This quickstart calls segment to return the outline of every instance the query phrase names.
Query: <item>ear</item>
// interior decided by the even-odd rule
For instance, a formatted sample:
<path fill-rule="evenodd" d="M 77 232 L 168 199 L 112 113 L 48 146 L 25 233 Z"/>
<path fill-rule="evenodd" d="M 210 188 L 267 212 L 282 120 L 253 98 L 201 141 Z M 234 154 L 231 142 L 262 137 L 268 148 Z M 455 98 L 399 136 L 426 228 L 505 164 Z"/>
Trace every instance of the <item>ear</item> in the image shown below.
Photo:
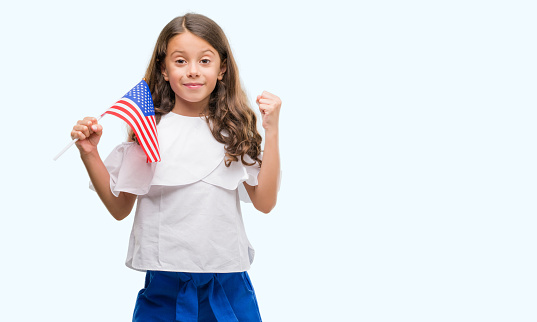
<path fill-rule="evenodd" d="M 161 68 L 161 72 L 165 80 L 165 81 L 169 81 L 169 79 L 165 66 L 162 66 Z"/>
<path fill-rule="evenodd" d="M 227 66 L 226 62 L 227 64 L 226 60 L 224 60 L 221 65 L 220 71 L 218 75 L 218 80 L 222 80 L 225 73 L 227 69 L 226 64 Z"/>

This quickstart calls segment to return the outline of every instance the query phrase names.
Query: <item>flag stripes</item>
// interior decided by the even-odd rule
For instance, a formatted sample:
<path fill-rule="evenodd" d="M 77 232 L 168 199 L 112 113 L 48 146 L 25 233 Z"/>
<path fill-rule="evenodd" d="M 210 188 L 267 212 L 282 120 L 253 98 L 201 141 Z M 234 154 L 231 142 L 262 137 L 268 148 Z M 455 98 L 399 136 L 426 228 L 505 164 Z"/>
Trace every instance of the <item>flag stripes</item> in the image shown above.
<path fill-rule="evenodd" d="M 154 110 L 149 89 L 144 80 L 134 88 L 105 112 L 103 114 L 108 114 L 113 115 L 125 121 L 135 133 L 139 143 L 147 157 L 147 163 L 161 161 L 157 133 L 156 122 L 154 114 Z"/>

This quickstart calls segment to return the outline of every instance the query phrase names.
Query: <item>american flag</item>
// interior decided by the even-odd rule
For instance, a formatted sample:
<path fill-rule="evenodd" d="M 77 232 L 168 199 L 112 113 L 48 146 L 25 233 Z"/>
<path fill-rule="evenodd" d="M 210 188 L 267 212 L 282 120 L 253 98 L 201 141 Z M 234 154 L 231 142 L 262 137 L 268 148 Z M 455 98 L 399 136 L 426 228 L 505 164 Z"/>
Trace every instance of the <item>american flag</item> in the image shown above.
<path fill-rule="evenodd" d="M 103 114 L 108 114 L 116 116 L 125 121 L 131 128 L 134 132 L 147 157 L 147 163 L 156 162 L 161 161 L 160 154 L 155 117 L 153 101 L 149 88 L 144 79 L 133 88 Z"/>

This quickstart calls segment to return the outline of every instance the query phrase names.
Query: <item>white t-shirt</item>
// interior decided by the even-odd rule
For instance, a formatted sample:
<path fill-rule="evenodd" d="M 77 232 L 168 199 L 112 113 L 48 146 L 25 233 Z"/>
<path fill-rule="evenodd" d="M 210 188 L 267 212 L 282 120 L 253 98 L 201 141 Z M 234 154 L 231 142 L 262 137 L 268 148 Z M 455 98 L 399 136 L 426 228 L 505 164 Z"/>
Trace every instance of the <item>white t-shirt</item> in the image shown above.
<path fill-rule="evenodd" d="M 185 272 L 212 272 L 217 273 L 245 271 L 249 269 L 254 257 L 254 250 L 247 238 L 241 214 L 240 201 L 251 202 L 242 182 L 256 186 L 260 165 L 245 166 L 240 162 L 232 162 L 231 167 L 226 167 L 224 161 L 225 152 L 224 145 L 215 140 L 205 120 L 199 117 L 188 117 L 169 112 L 162 117 L 157 128 L 162 162 L 146 164 L 146 156 L 138 144 L 130 142 L 121 144 L 114 149 L 104 162 L 110 174 L 110 185 L 112 193 L 117 196 L 123 191 L 138 195 L 136 211 L 125 265 L 138 271 L 155 270 Z M 248 162 L 252 162 L 251 158 L 245 157 Z"/>

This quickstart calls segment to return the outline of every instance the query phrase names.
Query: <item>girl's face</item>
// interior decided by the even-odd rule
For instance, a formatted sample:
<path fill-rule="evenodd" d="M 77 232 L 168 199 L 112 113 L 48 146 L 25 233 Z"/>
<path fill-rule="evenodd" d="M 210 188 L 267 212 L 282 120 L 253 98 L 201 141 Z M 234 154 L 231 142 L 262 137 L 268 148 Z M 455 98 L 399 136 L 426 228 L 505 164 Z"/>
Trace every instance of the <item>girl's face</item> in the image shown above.
<path fill-rule="evenodd" d="M 225 67 L 221 61 L 217 51 L 206 41 L 199 37 L 189 32 L 185 32 L 171 38 L 167 46 L 167 54 L 165 60 L 165 65 L 161 72 L 170 85 L 175 94 L 175 108 L 182 106 L 192 103 L 204 110 L 208 105 L 210 95 L 214 89 L 218 80 L 222 80 L 225 71 Z"/>

